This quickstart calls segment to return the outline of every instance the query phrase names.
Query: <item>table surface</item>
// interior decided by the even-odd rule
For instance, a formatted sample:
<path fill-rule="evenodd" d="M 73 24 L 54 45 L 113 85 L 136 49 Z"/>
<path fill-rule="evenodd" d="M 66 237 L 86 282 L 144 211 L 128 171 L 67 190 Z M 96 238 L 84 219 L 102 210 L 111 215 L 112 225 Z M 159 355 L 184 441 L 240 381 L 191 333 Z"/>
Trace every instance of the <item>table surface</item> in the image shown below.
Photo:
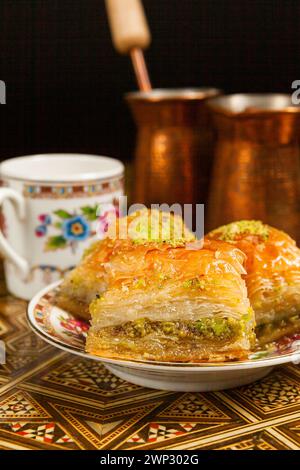
<path fill-rule="evenodd" d="M 300 367 L 288 365 L 277 369 L 262 381 L 230 391 L 207 393 L 172 393 L 147 389 L 125 382 L 110 374 L 101 364 L 70 355 L 50 346 L 36 336 L 28 327 L 25 314 L 26 303 L 7 294 L 3 281 L 0 285 L 0 337 L 6 344 L 6 364 L 0 367 L 0 449 L 187 449 L 222 449 L 247 450 L 300 449 Z"/>

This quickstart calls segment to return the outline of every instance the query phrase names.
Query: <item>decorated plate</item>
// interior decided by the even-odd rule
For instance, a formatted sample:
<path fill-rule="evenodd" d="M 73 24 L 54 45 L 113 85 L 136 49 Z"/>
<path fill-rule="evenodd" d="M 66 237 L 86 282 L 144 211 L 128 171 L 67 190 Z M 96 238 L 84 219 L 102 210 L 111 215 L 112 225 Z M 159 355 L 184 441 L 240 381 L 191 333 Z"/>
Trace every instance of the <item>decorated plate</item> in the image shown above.
<path fill-rule="evenodd" d="M 274 366 L 290 362 L 300 363 L 300 334 L 282 338 L 281 340 L 268 346 L 264 349 L 259 348 L 251 353 L 248 359 L 244 361 L 217 363 L 162 363 L 147 361 L 132 361 L 116 359 L 109 359 L 92 355 L 85 352 L 85 343 L 89 326 L 89 322 L 77 318 L 69 312 L 57 307 L 53 300 L 56 293 L 59 288 L 60 281 L 47 287 L 37 294 L 29 304 L 27 314 L 29 323 L 34 332 L 46 341 L 56 347 L 71 353 L 102 362 L 112 372 L 121 378 L 133 383 L 147 387 L 173 391 L 208 391 L 225 389 L 246 384 L 259 379 L 268 374 Z"/>

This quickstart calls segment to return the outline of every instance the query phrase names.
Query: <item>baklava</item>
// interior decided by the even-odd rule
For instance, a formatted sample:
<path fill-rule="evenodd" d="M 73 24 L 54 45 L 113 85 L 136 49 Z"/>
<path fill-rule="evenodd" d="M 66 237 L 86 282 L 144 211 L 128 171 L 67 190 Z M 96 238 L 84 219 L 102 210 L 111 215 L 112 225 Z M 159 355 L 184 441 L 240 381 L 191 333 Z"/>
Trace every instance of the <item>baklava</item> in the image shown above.
<path fill-rule="evenodd" d="M 78 316 L 86 319 L 90 319 L 89 307 L 90 303 L 107 289 L 109 281 L 106 265 L 110 259 L 114 260 L 118 253 L 126 251 L 131 244 L 130 240 L 136 245 L 149 242 L 174 243 L 178 245 L 186 243 L 195 239 L 193 234 L 184 224 L 182 218 L 178 215 L 171 213 L 144 209 L 133 213 L 126 217 L 120 218 L 112 219 L 105 238 L 92 243 L 90 247 L 86 250 L 80 264 L 69 273 L 65 277 L 57 295 L 56 301 L 59 306 Z M 139 261 L 137 258 L 136 262 L 138 266 Z M 122 269 L 126 270 L 126 265 Z"/>
<path fill-rule="evenodd" d="M 245 273 L 243 265 L 246 256 L 237 248 L 221 241 L 197 241 L 184 225 L 181 218 L 154 211 L 141 211 L 118 221 L 116 233 L 109 230 L 107 238 L 94 244 L 84 257 L 81 263 L 63 282 L 59 296 L 60 302 L 70 309 L 70 304 L 78 314 L 91 317 L 91 327 L 88 333 L 86 351 L 100 357 L 169 362 L 215 362 L 246 358 L 254 342 L 254 314 L 248 299 L 245 283 L 241 275 Z"/>
<path fill-rule="evenodd" d="M 244 256 L 241 251 L 225 243 L 206 241 L 201 248 L 196 241 L 194 248 L 191 243 L 188 248 L 182 245 L 176 246 L 165 243 L 143 243 L 138 245 L 129 240 L 127 246 L 123 248 L 107 262 L 105 268 L 109 280 L 107 289 L 91 302 L 90 311 L 92 319 L 85 349 L 90 353 L 104 357 L 175 362 L 225 361 L 246 358 L 253 344 L 254 314 L 248 299 L 245 283 L 242 278 Z"/>
<path fill-rule="evenodd" d="M 257 326 L 256 333 L 261 344 L 273 341 L 285 335 L 289 335 L 300 331 L 300 251 L 295 242 L 284 232 L 264 224 L 259 221 L 246 221 L 233 222 L 217 229 L 207 235 L 207 239 L 220 240 L 231 244 L 245 253 L 246 257 L 246 262 L 245 266 L 247 273 L 245 277 L 250 302 L 255 312 Z"/>

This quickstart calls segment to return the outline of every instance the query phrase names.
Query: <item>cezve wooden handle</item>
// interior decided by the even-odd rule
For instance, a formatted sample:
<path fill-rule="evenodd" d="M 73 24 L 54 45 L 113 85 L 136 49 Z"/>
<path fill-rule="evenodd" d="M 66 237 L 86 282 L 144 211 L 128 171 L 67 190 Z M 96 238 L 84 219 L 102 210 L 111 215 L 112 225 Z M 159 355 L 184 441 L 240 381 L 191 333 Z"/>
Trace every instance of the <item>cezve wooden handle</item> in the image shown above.
<path fill-rule="evenodd" d="M 148 47 L 151 41 L 151 36 L 145 15 L 141 0 L 105 0 L 112 34 L 113 43 L 118 52 L 122 54 L 130 53 L 131 50 L 137 48 L 144 49 Z"/>

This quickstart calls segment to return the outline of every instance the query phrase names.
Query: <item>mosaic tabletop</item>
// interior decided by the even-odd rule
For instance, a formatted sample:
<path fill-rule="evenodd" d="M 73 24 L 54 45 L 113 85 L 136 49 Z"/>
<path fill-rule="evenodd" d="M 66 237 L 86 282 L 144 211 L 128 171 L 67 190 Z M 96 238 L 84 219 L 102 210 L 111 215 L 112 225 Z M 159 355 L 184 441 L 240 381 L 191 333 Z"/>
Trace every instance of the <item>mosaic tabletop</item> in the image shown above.
<path fill-rule="evenodd" d="M 50 346 L 36 336 L 28 327 L 25 315 L 26 303 L 7 294 L 3 282 L 0 286 L 0 338 L 6 345 L 6 364 L 0 367 L 0 449 L 62 449 L 66 450 L 95 449 L 144 449 L 177 450 L 207 449 L 250 450 L 300 449 L 300 366 L 287 366 L 278 368 L 262 381 L 229 391 L 209 393 L 173 393 L 147 389 L 123 381 L 112 375 L 99 363 L 72 356 Z"/>

